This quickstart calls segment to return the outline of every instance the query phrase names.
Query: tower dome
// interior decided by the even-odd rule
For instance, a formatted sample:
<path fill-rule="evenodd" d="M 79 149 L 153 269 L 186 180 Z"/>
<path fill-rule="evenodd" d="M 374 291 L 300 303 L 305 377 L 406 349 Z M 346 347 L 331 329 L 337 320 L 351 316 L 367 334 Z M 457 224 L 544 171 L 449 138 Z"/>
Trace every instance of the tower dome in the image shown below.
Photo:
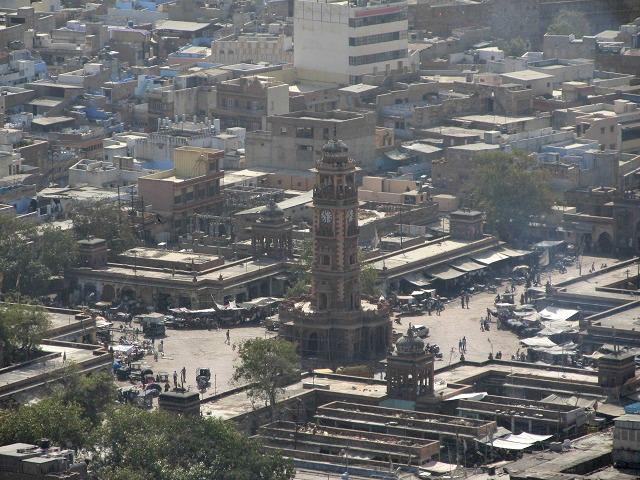
<path fill-rule="evenodd" d="M 410 324 L 407 333 L 396 342 L 396 350 L 399 355 L 412 355 L 423 354 L 425 346 L 423 340 L 415 335 L 414 327 Z"/>

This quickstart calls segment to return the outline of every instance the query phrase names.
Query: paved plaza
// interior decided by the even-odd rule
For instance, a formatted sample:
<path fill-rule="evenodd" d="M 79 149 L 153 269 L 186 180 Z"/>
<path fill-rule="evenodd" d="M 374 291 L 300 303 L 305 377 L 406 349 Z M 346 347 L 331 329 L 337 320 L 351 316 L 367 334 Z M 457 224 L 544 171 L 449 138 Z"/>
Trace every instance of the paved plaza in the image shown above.
<path fill-rule="evenodd" d="M 452 299 L 440 316 L 424 314 L 417 316 L 403 316 L 400 324 L 394 322 L 393 326 L 394 330 L 405 333 L 409 323 L 428 326 L 431 332 L 426 342 L 438 344 L 443 355 L 442 360 L 436 362 L 436 368 L 459 361 L 458 340 L 465 336 L 467 341 L 466 359 L 476 361 L 486 360 L 493 347 L 493 354 L 501 350 L 504 359 L 508 359 L 519 350 L 519 338 L 509 330 L 498 330 L 493 322 L 490 331 L 480 331 L 480 318 L 486 315 L 487 308 L 493 308 L 496 293 L 482 292 L 471 296 L 468 309 L 462 309 L 459 297 Z M 155 372 L 166 371 L 171 377 L 174 370 L 179 374 L 182 367 L 186 368 L 187 378 L 186 384 L 192 389 L 196 388 L 195 372 L 197 367 L 209 367 L 212 372 L 211 385 L 205 393 L 207 396 L 227 390 L 233 387 L 231 379 L 237 352 L 233 345 L 250 338 L 275 336 L 274 332 L 269 332 L 259 325 L 230 328 L 231 345 L 226 345 L 226 329 L 212 330 L 181 330 L 167 329 L 167 336 L 163 339 L 164 357 L 160 356 L 157 363 L 150 354 L 144 359 Z M 571 266 L 564 275 L 556 271 L 543 275 L 541 279 L 543 283 L 550 278 L 553 283 L 578 276 L 578 266 Z M 584 257 L 582 261 L 582 273 L 587 273 L 592 263 L 598 266 L 605 262 L 609 265 L 615 264 L 615 260 L 590 257 Z M 517 286 L 515 298 L 519 299 L 525 286 Z M 503 292 L 506 285 L 502 285 L 497 291 Z M 160 341 L 156 341 L 157 348 Z"/>

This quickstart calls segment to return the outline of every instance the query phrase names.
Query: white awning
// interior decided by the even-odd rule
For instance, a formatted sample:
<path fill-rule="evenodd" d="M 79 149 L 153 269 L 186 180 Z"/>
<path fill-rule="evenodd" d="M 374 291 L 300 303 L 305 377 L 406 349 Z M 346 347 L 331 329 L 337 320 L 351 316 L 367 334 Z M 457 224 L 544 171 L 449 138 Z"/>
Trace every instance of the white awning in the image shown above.
<path fill-rule="evenodd" d="M 466 272 L 472 272 L 484 269 L 486 268 L 486 265 L 481 264 L 476 262 L 469 258 L 464 259 L 460 259 L 450 263 L 449 265 L 459 270 Z"/>
<path fill-rule="evenodd" d="M 552 347 L 558 345 L 547 337 L 540 336 L 542 337 L 534 337 L 522 339 L 521 338 L 520 343 L 528 347 Z"/>
<path fill-rule="evenodd" d="M 537 435 L 524 432 L 517 435 L 509 435 L 503 438 L 495 439 L 490 443 L 494 446 L 492 447 L 512 450 L 522 450 L 530 447 L 537 443 L 548 439 L 552 437 L 552 435 Z"/>
<path fill-rule="evenodd" d="M 409 283 L 417 287 L 422 287 L 430 285 L 430 281 L 424 277 L 424 275 L 420 272 L 415 272 L 409 274 L 403 275 L 402 278 Z"/>
<path fill-rule="evenodd" d="M 566 309 L 551 306 L 547 306 L 546 308 L 539 312 L 540 317 L 545 320 L 554 321 L 562 320 L 565 321 L 572 319 L 572 317 L 576 316 L 579 312 L 578 310 Z"/>
<path fill-rule="evenodd" d="M 475 400 L 480 401 L 484 399 L 488 394 L 487 392 L 475 392 L 471 393 L 468 393 L 456 395 L 452 397 L 445 400 L 445 401 L 462 400 Z"/>
<path fill-rule="evenodd" d="M 516 258 L 525 256 L 531 253 L 531 252 L 524 250 L 520 250 L 512 248 L 502 247 L 501 248 L 500 253 L 512 258 Z"/>
<path fill-rule="evenodd" d="M 471 254 L 470 258 L 475 261 L 485 265 L 489 265 L 505 260 L 509 259 L 511 257 L 494 250 L 490 250 L 492 251 L 488 251 L 476 254 Z"/>
<path fill-rule="evenodd" d="M 452 280 L 463 276 L 467 273 L 448 266 L 438 267 L 439 268 L 430 269 L 428 272 L 429 275 L 440 280 Z"/>

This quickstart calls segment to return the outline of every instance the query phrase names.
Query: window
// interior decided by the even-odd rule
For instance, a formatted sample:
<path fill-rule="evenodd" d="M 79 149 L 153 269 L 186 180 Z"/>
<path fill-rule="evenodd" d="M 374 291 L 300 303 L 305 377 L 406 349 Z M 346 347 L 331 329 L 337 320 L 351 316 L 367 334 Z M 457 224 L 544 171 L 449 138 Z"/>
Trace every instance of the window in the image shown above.
<path fill-rule="evenodd" d="M 329 255 L 323 255 L 322 258 L 322 265 L 328 266 L 329 264 L 330 266 L 330 259 Z"/>
<path fill-rule="evenodd" d="M 354 66 L 363 65 L 404 58 L 407 56 L 407 50 L 392 50 L 394 51 L 380 52 L 380 53 L 357 56 L 349 56 L 349 65 Z"/>
<path fill-rule="evenodd" d="M 296 129 L 296 137 L 299 138 L 313 138 L 313 133 L 314 135 L 313 128 L 311 127 L 299 127 L 297 128 Z"/>
<path fill-rule="evenodd" d="M 397 21 L 406 20 L 407 18 L 407 12 L 408 11 L 404 10 L 399 12 L 382 15 L 373 15 L 368 17 L 358 18 L 349 18 L 349 27 L 359 27 L 389 23 Z"/>
<path fill-rule="evenodd" d="M 606 134 L 605 133 L 605 127 L 601 127 L 601 128 L 600 130 L 602 135 Z"/>
<path fill-rule="evenodd" d="M 208 165 L 208 171 L 210 172 L 219 170 L 218 169 L 217 161 L 210 161 Z"/>
<path fill-rule="evenodd" d="M 314 148 L 310 145 L 298 145 L 298 150 L 303 151 L 312 151 L 313 149 Z"/>
<path fill-rule="evenodd" d="M 615 128 L 614 124 L 613 126 L 612 124 L 610 127 L 610 132 L 613 133 Z"/>
<path fill-rule="evenodd" d="M 285 127 L 281 127 L 280 129 L 280 133 L 281 135 L 285 135 L 287 132 L 287 128 Z"/>
<path fill-rule="evenodd" d="M 406 38 L 406 32 L 391 32 L 387 33 L 370 35 L 359 37 L 349 37 L 349 46 L 356 46 L 374 44 L 398 40 L 402 38 Z"/>

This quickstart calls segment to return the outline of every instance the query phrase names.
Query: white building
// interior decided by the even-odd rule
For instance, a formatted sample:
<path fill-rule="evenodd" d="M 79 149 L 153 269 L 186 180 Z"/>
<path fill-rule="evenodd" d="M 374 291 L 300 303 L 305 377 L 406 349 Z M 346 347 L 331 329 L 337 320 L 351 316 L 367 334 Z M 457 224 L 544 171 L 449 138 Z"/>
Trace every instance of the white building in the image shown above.
<path fill-rule="evenodd" d="M 344 1 L 316 0 L 296 0 L 294 11 L 294 65 L 301 78 L 318 81 L 356 84 L 362 82 L 362 76 L 368 74 L 383 74 L 392 71 L 404 70 L 409 67 L 407 34 L 408 26 L 406 0 L 393 1 L 370 0 Z"/>

